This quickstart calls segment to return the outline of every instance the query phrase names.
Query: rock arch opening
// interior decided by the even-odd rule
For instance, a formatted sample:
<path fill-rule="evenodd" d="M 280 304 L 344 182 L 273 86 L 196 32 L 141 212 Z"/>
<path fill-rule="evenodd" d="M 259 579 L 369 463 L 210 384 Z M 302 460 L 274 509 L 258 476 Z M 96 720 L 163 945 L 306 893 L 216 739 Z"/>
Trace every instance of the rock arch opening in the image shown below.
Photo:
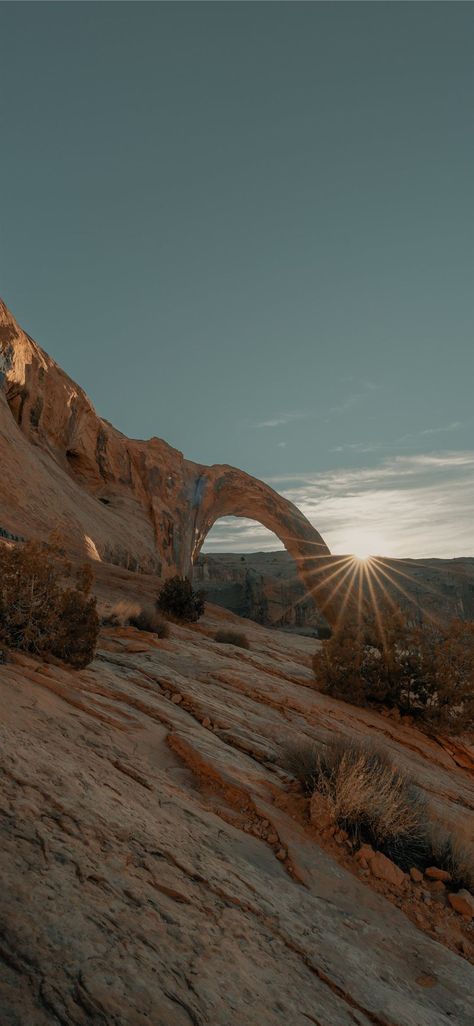
<path fill-rule="evenodd" d="M 206 538 L 193 570 L 195 584 L 206 591 L 208 601 L 226 608 L 237 615 L 248 618 L 266 626 L 292 630 L 318 637 L 322 627 L 327 627 L 325 619 L 321 616 L 298 571 L 295 561 L 276 534 L 255 520 L 231 516 L 227 516 L 216 521 Z"/>
<path fill-rule="evenodd" d="M 199 477 L 199 490 L 195 484 L 191 491 L 193 498 L 192 537 L 188 533 L 189 553 L 189 566 L 195 566 L 208 535 L 215 523 L 223 518 L 243 518 L 247 521 L 256 522 L 275 536 L 295 562 L 298 574 L 303 583 L 305 596 L 313 602 L 331 624 L 336 620 L 340 600 L 340 596 L 333 601 L 332 588 L 328 579 L 331 572 L 331 556 L 328 548 L 319 533 L 295 505 L 262 482 L 232 467 L 216 466 L 208 468 L 205 478 Z"/>

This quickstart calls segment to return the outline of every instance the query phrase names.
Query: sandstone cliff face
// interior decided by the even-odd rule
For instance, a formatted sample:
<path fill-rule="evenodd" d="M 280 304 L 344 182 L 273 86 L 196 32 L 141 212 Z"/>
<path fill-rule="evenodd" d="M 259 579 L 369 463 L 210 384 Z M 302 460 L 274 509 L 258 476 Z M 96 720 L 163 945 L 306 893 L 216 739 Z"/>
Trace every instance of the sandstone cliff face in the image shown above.
<path fill-rule="evenodd" d="M 194 581 L 204 590 L 209 601 L 223 607 L 240 616 L 247 617 L 261 624 L 274 627 L 288 628 L 316 634 L 324 620 L 308 594 L 304 584 L 297 571 L 295 562 L 285 551 L 244 553 L 217 553 L 201 552 L 194 567 Z"/>
<path fill-rule="evenodd" d="M 55 530 L 67 548 L 127 568 L 169 576 L 176 572 L 188 574 L 212 525 L 220 516 L 233 515 L 254 518 L 276 534 L 295 559 L 306 587 L 316 595 L 319 606 L 326 607 L 328 616 L 335 615 L 330 589 L 326 587 L 324 571 L 329 550 L 316 530 L 294 506 L 263 483 L 234 468 L 224 465 L 206 466 L 187 461 L 182 454 L 157 437 L 144 442 L 127 438 L 97 415 L 86 395 L 20 327 L 4 305 L 0 302 L 0 443 L 2 454 L 2 476 L 0 496 L 0 527 L 17 535 L 45 537 Z"/>
<path fill-rule="evenodd" d="M 279 627 L 290 627 L 297 630 L 316 632 L 321 622 L 321 617 L 308 595 L 292 558 L 284 551 L 245 553 L 201 553 L 194 568 L 194 578 L 206 592 L 210 601 L 263 624 Z M 417 616 L 430 616 L 446 621 L 456 617 L 474 620 L 474 558 L 467 557 L 452 560 L 430 559 L 411 560 L 383 559 L 374 563 L 374 572 L 371 576 L 371 587 L 382 600 L 386 594 L 398 605 L 417 610 Z M 366 574 L 362 578 L 362 590 L 367 600 L 371 601 Z M 336 569 L 340 557 L 332 557 L 331 561 Z"/>

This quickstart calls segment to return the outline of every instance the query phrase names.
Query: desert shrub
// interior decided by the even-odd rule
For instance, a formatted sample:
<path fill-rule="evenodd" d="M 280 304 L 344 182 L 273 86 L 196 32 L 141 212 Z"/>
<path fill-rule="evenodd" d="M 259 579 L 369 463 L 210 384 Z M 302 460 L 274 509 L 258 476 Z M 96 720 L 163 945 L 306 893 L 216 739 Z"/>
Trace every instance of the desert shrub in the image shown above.
<path fill-rule="evenodd" d="M 189 579 L 176 576 L 167 581 L 162 588 L 157 599 L 157 608 L 162 612 L 170 615 L 181 621 L 196 622 L 204 612 L 205 607 L 204 594 L 200 591 L 194 591 Z"/>
<path fill-rule="evenodd" d="M 142 607 L 139 603 L 126 600 L 120 600 L 112 604 L 114 605 L 101 615 L 101 624 L 104 626 L 128 626 L 131 622 L 131 618 L 139 616 Z"/>
<path fill-rule="evenodd" d="M 95 598 L 90 596 L 92 574 L 89 568 L 83 568 L 76 573 L 74 583 L 70 587 L 71 567 L 52 547 L 31 542 L 20 547 L 0 549 L 0 640 L 8 647 L 38 654 L 50 653 L 78 668 L 86 666 L 93 658 L 97 641 L 99 626 Z"/>
<path fill-rule="evenodd" d="M 318 777 L 319 757 L 319 750 L 316 744 L 306 741 L 302 741 L 286 745 L 283 752 L 282 764 L 284 769 L 291 773 L 300 783 L 305 793 L 309 795 L 315 791 Z"/>
<path fill-rule="evenodd" d="M 430 833 L 432 856 L 431 864 L 446 870 L 451 874 L 452 880 L 449 889 L 456 890 L 464 888 L 474 893 L 474 852 L 472 844 L 460 837 L 454 837 L 443 828 L 434 825 Z"/>
<path fill-rule="evenodd" d="M 214 640 L 219 643 L 230 644 L 245 649 L 249 649 L 249 642 L 245 634 L 241 632 L 223 629 L 217 631 Z"/>
<path fill-rule="evenodd" d="M 474 725 L 474 624 L 457 620 L 443 626 L 432 623 L 415 624 L 403 610 L 385 611 L 371 617 L 366 615 L 359 620 L 347 618 L 337 627 L 332 636 L 314 656 L 313 664 L 317 685 L 326 693 L 357 705 L 388 706 L 445 730 L 459 731 Z"/>
<path fill-rule="evenodd" d="M 143 607 L 138 613 L 130 615 L 129 624 L 139 630 L 153 633 L 160 638 L 167 638 L 169 635 L 169 627 L 165 620 L 151 607 Z"/>
<path fill-rule="evenodd" d="M 409 777 L 396 768 L 382 751 L 354 740 L 337 740 L 321 751 L 309 743 L 286 752 L 285 764 L 300 780 L 307 793 L 317 791 L 326 798 L 336 823 L 357 843 L 368 843 L 398 864 L 402 869 L 407 870 L 412 866 L 428 865 L 431 852 L 427 828 L 426 805 L 423 797 Z"/>

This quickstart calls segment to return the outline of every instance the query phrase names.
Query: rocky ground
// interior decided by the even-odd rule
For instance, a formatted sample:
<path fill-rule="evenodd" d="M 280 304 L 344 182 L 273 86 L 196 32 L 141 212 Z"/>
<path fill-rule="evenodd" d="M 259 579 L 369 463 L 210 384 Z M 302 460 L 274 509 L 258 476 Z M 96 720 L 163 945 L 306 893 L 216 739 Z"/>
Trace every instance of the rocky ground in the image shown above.
<path fill-rule="evenodd" d="M 290 740 L 310 738 L 322 743 L 338 735 L 375 738 L 412 774 L 429 799 L 432 816 L 469 840 L 473 836 L 474 790 L 472 750 L 465 744 L 429 739 L 410 726 L 330 699 L 313 691 L 310 664 L 314 640 L 262 628 L 211 606 L 202 621 L 191 627 L 171 625 L 169 638 L 161 640 L 130 628 L 103 628 L 96 660 L 81 673 L 18 654 L 0 669 L 2 709 L 1 775 L 0 1020 L 2 1026 L 217 1026 L 232 1023 L 238 1026 L 369 1026 L 468 1026 L 474 1012 L 473 925 L 449 904 L 449 883 L 404 875 L 391 882 L 375 872 L 370 853 L 354 856 L 342 834 L 322 828 L 294 781 L 281 768 L 281 748 Z M 214 632 L 223 625 L 244 628 L 251 644 L 248 651 L 214 642 Z M 126 586 L 125 573 L 115 579 L 115 596 Z"/>

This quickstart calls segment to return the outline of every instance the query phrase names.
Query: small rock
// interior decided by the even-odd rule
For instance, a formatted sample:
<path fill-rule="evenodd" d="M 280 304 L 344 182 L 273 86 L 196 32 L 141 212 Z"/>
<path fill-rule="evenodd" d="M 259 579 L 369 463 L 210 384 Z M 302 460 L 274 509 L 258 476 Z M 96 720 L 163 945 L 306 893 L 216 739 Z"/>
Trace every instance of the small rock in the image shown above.
<path fill-rule="evenodd" d="M 280 848 L 276 853 L 276 857 L 279 861 L 283 861 L 285 860 L 287 856 L 287 852 L 284 848 Z"/>
<path fill-rule="evenodd" d="M 183 701 L 183 697 L 180 693 L 176 693 L 172 695 L 171 699 L 172 703 L 177 705 L 179 704 Z"/>
<path fill-rule="evenodd" d="M 435 880 L 431 887 L 431 892 L 434 893 L 443 893 L 445 890 L 445 885 L 443 881 L 441 880 Z"/>
<path fill-rule="evenodd" d="M 421 871 L 415 867 L 410 868 L 410 876 L 413 882 L 417 883 L 421 883 L 423 880 L 423 875 Z"/>
<path fill-rule="evenodd" d="M 376 877 L 385 881 L 395 887 L 400 888 L 403 884 L 405 879 L 405 875 L 401 869 L 381 852 L 376 852 L 370 861 L 370 871 Z"/>
<path fill-rule="evenodd" d="M 369 845 L 364 845 L 355 853 L 355 859 L 358 861 L 362 861 L 369 862 L 374 857 L 375 853 L 374 849 Z"/>
<path fill-rule="evenodd" d="M 469 922 L 474 916 L 474 896 L 464 888 L 458 892 L 449 894 L 448 899 L 453 909 L 464 917 Z"/>
<path fill-rule="evenodd" d="M 270 834 L 269 832 L 267 839 L 269 844 L 273 845 L 277 843 L 278 841 L 278 837 L 276 833 L 272 832 Z"/>
<path fill-rule="evenodd" d="M 202 721 L 202 726 L 208 729 L 211 727 L 211 722 L 209 718 L 208 717 L 204 717 L 204 718 Z"/>
<path fill-rule="evenodd" d="M 431 896 L 429 892 L 427 891 L 423 891 L 421 896 L 425 904 L 431 904 Z"/>
<path fill-rule="evenodd" d="M 451 880 L 451 874 L 448 872 L 437 867 L 428 867 L 425 872 L 425 876 L 430 879 L 440 881 L 446 882 Z"/>

